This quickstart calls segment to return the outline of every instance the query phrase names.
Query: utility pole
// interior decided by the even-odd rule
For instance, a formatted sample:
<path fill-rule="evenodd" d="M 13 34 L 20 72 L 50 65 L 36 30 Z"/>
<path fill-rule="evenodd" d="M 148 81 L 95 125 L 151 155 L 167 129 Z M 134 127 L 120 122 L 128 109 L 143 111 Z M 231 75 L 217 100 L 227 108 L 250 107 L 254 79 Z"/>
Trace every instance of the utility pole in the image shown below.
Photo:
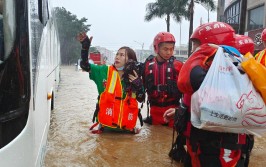
<path fill-rule="evenodd" d="M 194 0 L 191 0 L 189 7 L 190 11 L 190 22 L 189 31 L 189 35 L 188 50 L 188 58 L 190 56 L 192 48 L 192 41 L 190 39 L 191 34 L 192 36 L 193 30 L 193 22 L 194 8 Z"/>
<path fill-rule="evenodd" d="M 246 24 L 246 20 L 247 6 L 247 0 L 241 0 L 241 7 L 240 16 L 240 20 L 238 32 L 239 34 L 244 35 L 245 31 Z"/>

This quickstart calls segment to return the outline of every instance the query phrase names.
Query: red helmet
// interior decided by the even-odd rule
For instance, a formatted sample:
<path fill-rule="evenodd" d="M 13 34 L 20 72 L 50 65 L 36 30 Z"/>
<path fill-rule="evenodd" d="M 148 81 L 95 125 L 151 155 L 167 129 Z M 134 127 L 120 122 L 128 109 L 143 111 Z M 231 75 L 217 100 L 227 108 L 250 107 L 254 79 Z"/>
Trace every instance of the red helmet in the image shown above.
<path fill-rule="evenodd" d="M 161 43 L 166 42 L 171 42 L 175 43 L 175 39 L 173 35 L 171 33 L 167 32 L 159 32 L 155 37 L 153 42 L 155 53 L 158 53 L 159 51 L 159 47 L 157 46 Z"/>
<path fill-rule="evenodd" d="M 231 26 L 226 23 L 222 22 L 209 22 L 211 23 L 206 23 L 201 25 L 195 29 L 190 38 L 191 40 L 195 39 L 199 40 L 201 44 L 210 43 L 216 44 L 219 45 L 231 45 L 233 44 L 235 39 L 234 38 L 235 31 L 234 30 Z"/>
<path fill-rule="evenodd" d="M 261 35 L 261 39 L 262 41 L 266 41 L 266 28 L 262 31 Z"/>
<path fill-rule="evenodd" d="M 244 55 L 245 54 L 249 52 L 252 54 L 254 53 L 254 42 L 250 37 L 243 35 L 235 34 L 235 45 L 234 47 L 239 50 L 240 53 Z"/>

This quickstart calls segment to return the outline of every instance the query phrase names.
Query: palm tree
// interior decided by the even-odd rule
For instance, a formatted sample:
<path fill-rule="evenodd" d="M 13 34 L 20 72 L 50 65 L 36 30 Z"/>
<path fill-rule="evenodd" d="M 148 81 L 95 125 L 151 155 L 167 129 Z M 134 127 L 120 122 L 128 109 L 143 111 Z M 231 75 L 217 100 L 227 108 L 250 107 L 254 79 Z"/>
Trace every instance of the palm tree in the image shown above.
<path fill-rule="evenodd" d="M 209 7 L 210 11 L 216 10 L 215 9 L 215 0 L 157 0 L 157 2 L 153 3 L 148 3 L 146 7 L 147 12 L 145 16 L 145 21 L 150 21 L 154 18 L 158 17 L 161 18 L 166 15 L 167 32 L 170 32 L 170 16 L 172 16 L 175 21 L 179 22 L 184 18 L 191 21 L 190 22 L 189 33 L 189 38 L 193 32 L 193 24 L 194 16 L 193 18 L 194 12 L 194 4 L 196 3 L 204 5 Z M 189 55 L 191 51 L 191 42 L 189 39 L 189 44 L 188 51 Z"/>
<path fill-rule="evenodd" d="M 165 16 L 166 16 L 166 19 L 165 19 L 167 27 L 167 32 L 170 32 L 170 18 L 172 17 L 176 22 L 180 22 L 184 16 L 185 20 L 189 18 L 189 12 L 186 8 L 188 1 L 186 0 L 157 0 L 157 2 L 153 3 L 148 3 L 146 7 L 146 13 L 144 21 L 150 21 L 155 18 L 157 17 L 161 18 Z"/>
<path fill-rule="evenodd" d="M 193 32 L 193 24 L 194 16 L 193 18 L 194 12 L 194 4 L 196 3 L 204 5 L 207 5 L 209 7 L 210 11 L 216 10 L 215 9 L 215 0 L 188 0 L 186 1 L 189 3 L 190 19 L 189 18 L 190 22 L 189 33 L 189 38 Z M 192 44 L 190 40 L 189 39 L 188 55 L 190 55 L 192 47 Z M 190 4 L 189 2 L 187 1 L 190 1 Z"/>

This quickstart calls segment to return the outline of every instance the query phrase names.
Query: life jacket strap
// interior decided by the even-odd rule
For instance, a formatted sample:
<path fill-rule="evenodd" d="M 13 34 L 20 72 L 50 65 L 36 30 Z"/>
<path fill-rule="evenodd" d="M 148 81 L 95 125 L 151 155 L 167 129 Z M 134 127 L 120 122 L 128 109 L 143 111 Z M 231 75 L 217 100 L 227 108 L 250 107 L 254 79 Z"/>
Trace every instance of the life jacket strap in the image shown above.
<path fill-rule="evenodd" d="M 141 130 L 141 128 L 139 128 L 135 127 L 131 132 L 134 134 L 139 134 Z"/>
<path fill-rule="evenodd" d="M 101 127 L 97 130 L 92 130 L 100 123 L 98 122 L 95 123 L 91 126 L 89 130 L 94 134 L 101 134 L 103 132 L 104 128 L 102 127 Z"/>
<path fill-rule="evenodd" d="M 163 85 L 159 84 L 158 85 L 154 85 L 153 84 L 152 89 L 157 91 L 160 92 L 167 91 L 167 87 L 168 89 L 167 85 Z"/>
<path fill-rule="evenodd" d="M 94 134 L 101 134 L 103 131 L 103 129 L 98 129 L 100 130 L 96 130 L 90 131 Z"/>
<path fill-rule="evenodd" d="M 121 97 L 115 97 L 116 100 L 123 100 L 123 98 Z"/>
<path fill-rule="evenodd" d="M 171 101 L 166 101 L 160 102 L 152 100 L 149 100 L 150 106 L 151 106 L 166 107 L 172 105 L 177 105 L 180 103 L 175 100 Z"/>
<path fill-rule="evenodd" d="M 99 107 L 99 101 L 100 95 L 98 95 L 97 100 L 96 106 L 93 116 L 92 122 L 94 123 L 96 119 L 97 115 L 98 117 Z"/>
<path fill-rule="evenodd" d="M 92 130 L 100 123 L 98 122 L 94 123 L 89 129 L 90 130 Z"/>
<path fill-rule="evenodd" d="M 138 116 L 140 123 L 141 126 L 143 126 L 143 120 L 142 116 L 141 111 L 143 107 L 143 103 L 142 102 L 141 106 L 138 111 Z"/>

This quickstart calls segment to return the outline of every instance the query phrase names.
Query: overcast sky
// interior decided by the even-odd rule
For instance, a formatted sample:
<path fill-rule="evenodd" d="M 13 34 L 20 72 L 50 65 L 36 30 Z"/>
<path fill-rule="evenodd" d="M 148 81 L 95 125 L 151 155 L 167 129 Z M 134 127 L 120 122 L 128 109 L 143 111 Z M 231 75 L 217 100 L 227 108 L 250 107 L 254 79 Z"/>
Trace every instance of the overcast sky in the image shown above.
<path fill-rule="evenodd" d="M 135 49 L 141 49 L 141 46 L 144 42 L 144 49 L 148 49 L 151 45 L 154 37 L 158 32 L 167 30 L 165 18 L 156 18 L 149 22 L 144 22 L 144 17 L 146 13 L 146 4 L 155 2 L 157 0 L 50 0 L 53 2 L 53 6 L 62 6 L 64 7 L 73 14 L 77 15 L 79 19 L 83 17 L 87 18 L 88 20 L 87 24 L 91 24 L 91 29 L 87 34 L 94 37 L 92 42 L 92 46 L 100 46 L 112 50 L 116 50 L 122 46 L 129 46 Z M 170 23 L 170 32 L 176 37 L 176 45 L 183 44 L 187 44 L 188 40 L 189 22 L 184 20 L 181 24 L 181 39 L 180 36 L 180 23 L 177 23 L 172 19 Z M 204 23 L 208 22 L 208 13 L 206 9 L 200 5 L 196 5 L 194 17 L 194 29 L 199 26 L 201 17 Z M 216 21 L 217 16 L 216 12 L 209 12 L 210 21 Z"/>

